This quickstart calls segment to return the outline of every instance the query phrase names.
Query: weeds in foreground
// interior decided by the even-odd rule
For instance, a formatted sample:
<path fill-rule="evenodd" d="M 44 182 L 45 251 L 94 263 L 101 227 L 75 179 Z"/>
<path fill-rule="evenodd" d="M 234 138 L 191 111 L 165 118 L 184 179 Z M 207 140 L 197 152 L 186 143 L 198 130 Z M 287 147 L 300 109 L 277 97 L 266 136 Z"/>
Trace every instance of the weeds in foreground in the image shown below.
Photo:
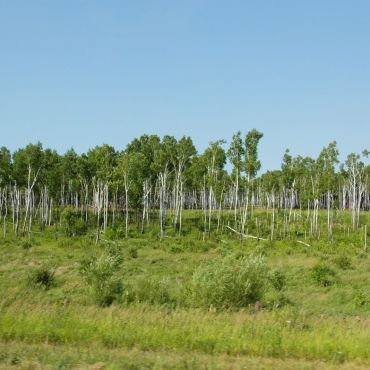
<path fill-rule="evenodd" d="M 30 272 L 28 276 L 28 282 L 30 286 L 35 287 L 41 287 L 45 289 L 48 289 L 55 285 L 55 269 L 52 268 L 47 265 L 43 265 L 39 267 Z"/>
<path fill-rule="evenodd" d="M 194 306 L 203 307 L 208 307 L 211 305 L 218 308 L 225 307 L 245 307 L 262 299 L 267 285 L 267 276 L 268 270 L 264 258 L 260 256 L 254 257 L 244 257 L 237 259 L 233 256 L 227 256 L 225 258 L 203 264 L 196 269 L 193 275 L 191 283 L 191 301 Z"/>
<path fill-rule="evenodd" d="M 31 241 L 27 240 L 22 240 L 24 241 L 21 241 L 20 245 L 24 250 L 28 250 L 32 248 L 33 245 L 32 245 Z"/>
<path fill-rule="evenodd" d="M 326 287 L 333 285 L 337 280 L 337 276 L 335 270 L 333 269 L 328 265 L 324 263 L 320 263 L 313 267 L 311 275 L 314 281 L 319 285 Z"/>
<path fill-rule="evenodd" d="M 94 256 L 81 261 L 80 272 L 85 281 L 89 286 L 93 295 L 95 302 L 101 306 L 109 306 L 115 301 L 119 301 L 123 292 L 123 286 L 122 282 L 117 275 L 117 271 L 118 271 L 122 262 L 122 257 L 116 250 L 105 252 L 98 257 Z"/>

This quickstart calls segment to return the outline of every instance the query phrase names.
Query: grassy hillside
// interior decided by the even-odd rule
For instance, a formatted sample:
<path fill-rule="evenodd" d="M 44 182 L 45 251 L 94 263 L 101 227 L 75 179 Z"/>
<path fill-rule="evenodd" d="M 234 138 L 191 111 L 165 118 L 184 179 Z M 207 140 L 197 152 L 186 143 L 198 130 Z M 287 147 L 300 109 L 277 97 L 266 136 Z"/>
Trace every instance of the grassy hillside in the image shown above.
<path fill-rule="evenodd" d="M 307 240 L 309 247 L 292 240 L 260 241 L 247 239 L 241 242 L 235 234 L 224 235 L 221 239 L 214 235 L 203 241 L 202 236 L 190 231 L 180 239 L 168 231 L 167 238 L 159 241 L 154 230 L 143 235 L 132 233 L 130 240 L 118 237 L 112 232 L 104 235 L 104 242 L 95 246 L 93 230 L 82 237 L 66 238 L 51 229 L 35 233 L 28 239 L 17 238 L 10 233 L 0 239 L 0 369 L 203 369 L 321 369 L 364 369 L 370 366 L 370 264 L 360 236 L 349 243 L 342 234 L 334 235 L 335 242 Z"/>

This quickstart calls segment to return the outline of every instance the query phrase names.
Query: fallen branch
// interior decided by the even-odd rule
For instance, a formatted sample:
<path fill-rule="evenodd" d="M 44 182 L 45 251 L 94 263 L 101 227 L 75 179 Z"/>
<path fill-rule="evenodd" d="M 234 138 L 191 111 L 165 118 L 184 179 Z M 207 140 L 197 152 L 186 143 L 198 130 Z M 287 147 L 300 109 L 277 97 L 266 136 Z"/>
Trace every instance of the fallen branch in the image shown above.
<path fill-rule="evenodd" d="M 235 233 L 244 237 L 253 239 L 258 240 L 268 241 L 269 240 L 264 238 L 253 236 L 254 235 L 249 235 L 243 234 L 237 231 L 229 226 L 225 226 L 229 229 Z"/>
<path fill-rule="evenodd" d="M 298 241 L 296 242 L 304 245 L 308 247 L 311 247 L 311 245 L 306 243 L 302 241 Z"/>

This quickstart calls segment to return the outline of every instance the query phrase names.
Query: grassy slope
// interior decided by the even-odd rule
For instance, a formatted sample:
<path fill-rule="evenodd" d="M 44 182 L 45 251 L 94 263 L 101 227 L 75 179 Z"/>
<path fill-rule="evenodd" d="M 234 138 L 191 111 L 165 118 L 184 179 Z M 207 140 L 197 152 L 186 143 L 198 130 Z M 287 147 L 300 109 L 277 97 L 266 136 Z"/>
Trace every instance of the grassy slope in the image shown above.
<path fill-rule="evenodd" d="M 0 239 L 0 368 L 15 368 L 34 369 L 51 367 L 63 369 L 76 368 L 177 368 L 181 369 L 264 368 L 268 369 L 327 368 L 361 369 L 370 366 L 370 305 L 358 306 L 356 299 L 359 290 L 367 292 L 370 286 L 370 273 L 369 260 L 354 247 L 346 249 L 352 261 L 352 268 L 347 270 L 336 269 L 340 278 L 336 285 L 326 288 L 315 285 L 310 276 L 310 270 L 320 259 L 331 263 L 335 255 L 343 253 L 343 247 L 329 247 L 317 244 L 310 248 L 287 242 L 276 242 L 273 247 L 261 244 L 257 248 L 266 253 L 268 265 L 285 269 L 288 279 L 284 294 L 293 303 L 281 309 L 270 309 L 254 312 L 252 308 L 235 312 L 210 312 L 189 308 L 176 308 L 166 305 L 143 303 L 115 305 L 109 308 L 98 308 L 91 300 L 87 289 L 78 273 L 79 262 L 83 256 L 100 252 L 105 246 L 96 247 L 86 239 L 55 241 L 51 235 L 35 236 L 32 249 L 23 250 L 15 239 Z M 134 244 L 138 249 L 138 258 L 132 259 L 126 251 L 121 275 L 128 288 L 141 292 L 142 300 L 155 302 L 159 299 L 149 281 L 166 279 L 168 289 L 177 303 L 182 302 L 183 284 L 190 277 L 195 266 L 202 261 L 233 250 L 242 253 L 256 248 L 256 242 L 248 242 L 246 247 L 227 239 L 226 243 L 208 243 L 205 249 L 203 243 L 193 241 L 191 236 L 182 242 L 167 240 L 161 243 L 152 239 L 137 239 L 120 242 L 124 251 Z M 48 290 L 31 288 L 27 283 L 27 275 L 36 265 L 47 263 L 56 266 L 56 285 Z M 265 306 L 278 295 L 271 289 L 267 292 Z"/>

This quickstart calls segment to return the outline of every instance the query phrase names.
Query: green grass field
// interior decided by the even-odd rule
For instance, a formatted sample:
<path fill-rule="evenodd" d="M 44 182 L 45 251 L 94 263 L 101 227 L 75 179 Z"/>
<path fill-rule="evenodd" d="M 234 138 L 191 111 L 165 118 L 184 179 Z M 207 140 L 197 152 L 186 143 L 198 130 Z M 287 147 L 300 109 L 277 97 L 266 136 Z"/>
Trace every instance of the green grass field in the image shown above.
<path fill-rule="evenodd" d="M 105 241 L 95 246 L 93 231 L 85 236 L 76 238 L 58 237 L 52 229 L 39 233 L 34 233 L 30 239 L 18 239 L 9 233 L 0 240 L 0 369 L 365 369 L 370 367 L 370 259 L 361 242 L 360 232 L 349 241 L 339 231 L 334 243 L 323 240 L 310 240 L 310 248 L 290 239 L 269 242 L 246 240 L 242 243 L 235 235 L 212 236 L 203 241 L 200 234 L 190 232 L 180 239 L 168 232 L 168 237 L 161 241 L 152 233 L 133 235 L 127 240 L 106 234 Z M 216 290 L 225 283 L 222 275 L 207 275 L 208 291 L 199 283 L 209 271 L 201 266 L 222 266 L 219 271 L 228 272 L 257 256 L 262 256 L 266 275 L 252 275 L 264 282 L 257 304 L 249 297 L 249 304 L 240 304 L 226 284 L 228 291 Z M 111 285 L 97 286 L 99 279 L 108 281 L 111 277 L 104 259 L 108 256 L 119 256 L 119 262 L 115 265 L 113 282 L 122 283 L 119 292 Z M 99 266 L 100 261 L 103 267 L 89 281 L 82 272 L 82 266 Z M 213 294 L 220 294 L 231 302 L 225 305 L 212 301 Z M 112 300 L 98 300 L 107 289 L 113 291 Z M 209 293 L 210 301 L 199 300 Z M 200 288 L 199 296 L 194 290 Z"/>

